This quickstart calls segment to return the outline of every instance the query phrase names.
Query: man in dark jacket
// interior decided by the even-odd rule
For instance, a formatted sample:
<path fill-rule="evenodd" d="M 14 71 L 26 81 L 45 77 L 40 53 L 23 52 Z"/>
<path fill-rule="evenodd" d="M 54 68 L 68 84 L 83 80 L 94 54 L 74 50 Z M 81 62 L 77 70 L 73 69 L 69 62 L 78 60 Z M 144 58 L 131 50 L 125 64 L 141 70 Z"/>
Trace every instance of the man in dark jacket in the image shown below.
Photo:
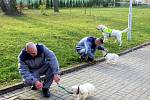
<path fill-rule="evenodd" d="M 91 37 L 86 37 L 82 39 L 81 39 L 77 45 L 76 48 L 76 50 L 80 56 L 80 58 L 83 60 L 87 60 L 85 61 L 90 62 L 94 61 L 94 58 L 96 49 L 101 50 L 108 52 L 108 50 L 102 46 L 103 42 L 103 39 L 99 38 Z"/>
<path fill-rule="evenodd" d="M 59 83 L 60 79 L 59 75 L 59 64 L 55 55 L 53 51 L 49 50 L 46 46 L 42 45 L 35 44 L 31 42 L 30 42 L 26 44 L 26 46 L 21 52 L 18 58 L 19 62 L 19 72 L 21 75 L 23 79 L 26 84 L 32 86 L 31 90 L 32 89 L 35 90 L 42 89 L 43 95 L 45 97 L 50 97 L 50 93 L 49 89 L 54 79 L 56 83 Z M 41 75 L 45 75 L 44 81 L 43 83 L 38 80 L 40 80 L 40 76 L 43 76 Z"/>

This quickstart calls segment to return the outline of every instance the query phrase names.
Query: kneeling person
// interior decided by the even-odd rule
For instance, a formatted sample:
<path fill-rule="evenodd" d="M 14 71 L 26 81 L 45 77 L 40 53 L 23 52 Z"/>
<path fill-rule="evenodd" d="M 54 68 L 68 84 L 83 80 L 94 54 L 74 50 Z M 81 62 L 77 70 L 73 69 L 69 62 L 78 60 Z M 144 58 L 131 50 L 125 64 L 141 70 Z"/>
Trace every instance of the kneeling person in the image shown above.
<path fill-rule="evenodd" d="M 102 46 L 103 42 L 103 39 L 99 38 L 91 37 L 86 37 L 82 39 L 81 39 L 77 45 L 76 48 L 76 50 L 80 56 L 81 60 L 84 60 L 88 62 L 93 62 L 94 60 L 95 53 L 96 49 L 106 51 L 107 53 L 108 50 Z"/>
<path fill-rule="evenodd" d="M 42 45 L 35 44 L 31 42 L 30 42 L 26 44 L 26 46 L 21 52 L 18 58 L 19 62 L 19 72 L 21 75 L 23 79 L 26 84 L 32 86 L 33 91 L 34 90 L 38 89 L 42 89 L 43 95 L 45 97 L 49 97 L 50 95 L 49 89 L 54 79 L 56 83 L 59 83 L 60 79 L 59 75 L 59 64 L 55 55 L 53 51 L 49 50 L 46 46 Z M 44 82 L 40 82 L 40 76 L 43 76 L 41 75 L 45 75 Z"/>

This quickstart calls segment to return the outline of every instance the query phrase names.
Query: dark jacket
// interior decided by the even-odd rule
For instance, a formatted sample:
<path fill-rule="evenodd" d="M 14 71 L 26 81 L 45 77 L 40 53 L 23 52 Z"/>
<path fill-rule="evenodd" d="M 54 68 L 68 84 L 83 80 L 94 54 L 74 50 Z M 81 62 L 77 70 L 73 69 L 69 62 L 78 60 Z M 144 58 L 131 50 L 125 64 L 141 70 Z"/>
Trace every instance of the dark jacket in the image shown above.
<path fill-rule="evenodd" d="M 52 68 L 53 74 L 58 74 L 59 72 L 59 64 L 55 55 L 53 51 L 49 50 L 46 46 L 42 45 L 36 45 L 37 49 L 38 52 L 36 57 L 33 57 L 25 51 L 25 48 L 22 50 L 18 57 L 19 65 L 19 72 L 22 76 L 24 80 L 32 80 L 31 84 L 32 83 L 34 83 L 38 80 L 32 75 L 31 71 L 32 73 L 32 70 L 38 69 L 41 68 L 42 65 L 48 62 L 49 64 L 50 62 L 50 67 Z"/>
<path fill-rule="evenodd" d="M 104 50 L 104 47 L 102 46 L 96 46 L 95 43 L 96 38 L 94 37 L 86 37 L 82 39 L 81 39 L 77 45 L 76 48 L 77 51 L 83 49 L 85 49 L 85 54 L 87 54 L 90 58 L 94 58 L 94 54 L 97 48 L 99 50 Z"/>

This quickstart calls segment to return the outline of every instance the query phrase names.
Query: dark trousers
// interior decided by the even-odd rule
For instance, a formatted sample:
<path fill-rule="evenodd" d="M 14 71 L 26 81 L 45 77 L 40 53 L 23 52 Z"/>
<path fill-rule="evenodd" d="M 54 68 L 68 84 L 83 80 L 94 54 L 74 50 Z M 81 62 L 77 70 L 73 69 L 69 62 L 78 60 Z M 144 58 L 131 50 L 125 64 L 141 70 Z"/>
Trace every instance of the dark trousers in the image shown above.
<path fill-rule="evenodd" d="M 84 49 L 85 48 L 76 50 L 80 56 L 83 56 L 81 57 L 86 58 L 87 57 L 88 58 L 90 56 L 85 53 L 87 51 Z M 93 55 L 95 55 L 95 52 L 92 52 Z"/>
<path fill-rule="evenodd" d="M 51 85 L 53 81 L 53 75 L 54 77 L 52 70 L 50 66 L 50 64 L 45 64 L 41 66 L 42 67 L 38 69 L 34 69 L 30 70 L 30 71 L 34 77 L 38 79 L 40 82 L 40 76 L 46 75 L 45 76 L 43 82 L 43 88 L 50 88 Z M 27 83 L 27 85 L 31 85 L 31 83 Z"/>

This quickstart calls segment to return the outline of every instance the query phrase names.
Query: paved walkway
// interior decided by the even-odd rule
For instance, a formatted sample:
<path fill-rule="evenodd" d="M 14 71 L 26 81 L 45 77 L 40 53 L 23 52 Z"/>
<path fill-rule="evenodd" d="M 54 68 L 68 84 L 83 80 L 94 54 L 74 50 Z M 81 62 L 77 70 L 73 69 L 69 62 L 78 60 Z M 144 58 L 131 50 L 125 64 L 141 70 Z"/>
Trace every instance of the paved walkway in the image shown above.
<path fill-rule="evenodd" d="M 89 82 L 95 85 L 96 89 L 96 94 L 92 97 L 90 97 L 86 100 L 150 100 L 150 46 L 147 46 L 147 47 L 139 49 L 135 51 L 122 56 L 121 56 L 117 65 L 109 65 L 104 62 L 100 63 L 96 65 L 85 68 L 79 71 L 70 73 L 66 75 L 62 76 L 62 81 L 63 85 L 67 86 L 68 88 L 73 85 L 87 83 L 85 82 Z M 23 98 L 25 98 L 29 100 L 73 100 L 73 96 L 68 94 L 56 86 L 56 84 L 53 84 L 51 91 L 52 95 L 51 98 L 47 99 L 43 98 L 41 92 L 39 91 L 33 91 L 28 88 L 25 88 L 14 91 L 13 92 L 2 95 L 0 95 L 0 100 L 21 100 L 19 99 L 14 99 L 18 97 Z"/>

